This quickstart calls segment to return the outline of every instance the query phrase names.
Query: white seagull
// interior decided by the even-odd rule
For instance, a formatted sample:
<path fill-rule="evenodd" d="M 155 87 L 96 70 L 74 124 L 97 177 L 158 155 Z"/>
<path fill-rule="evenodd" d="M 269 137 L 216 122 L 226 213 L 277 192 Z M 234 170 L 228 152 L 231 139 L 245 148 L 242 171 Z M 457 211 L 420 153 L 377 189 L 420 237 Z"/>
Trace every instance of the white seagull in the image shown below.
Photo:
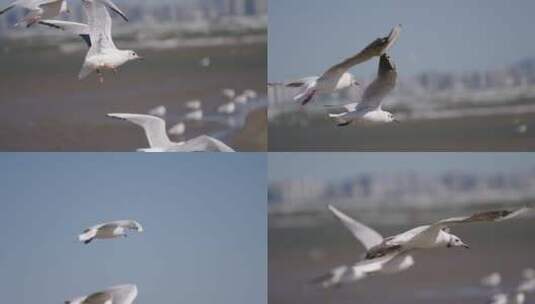
<path fill-rule="evenodd" d="M 163 117 L 165 116 L 167 112 L 167 108 L 165 106 L 161 105 L 156 107 L 155 107 L 151 109 L 147 112 L 147 114 L 155 116 Z"/>
<path fill-rule="evenodd" d="M 500 273 L 496 272 L 494 272 L 482 278 L 480 282 L 482 283 L 480 284 L 487 287 L 491 287 L 493 288 L 498 287 L 501 283 L 501 277 Z"/>
<path fill-rule="evenodd" d="M 311 77 L 307 77 L 299 80 L 286 83 L 285 86 L 289 87 L 302 88 L 302 92 L 295 96 L 293 100 L 301 102 L 304 105 L 311 101 L 315 95 L 323 93 L 332 93 L 336 91 L 359 85 L 352 74 L 347 71 L 354 66 L 369 60 L 374 57 L 380 57 L 388 51 L 398 38 L 401 30 L 401 25 L 396 25 L 387 36 L 383 38 L 378 38 L 357 54 L 331 67 L 319 77 L 315 76 Z"/>
<path fill-rule="evenodd" d="M 317 284 L 324 288 L 339 287 L 345 284 L 351 283 L 365 278 L 372 275 L 379 274 L 394 274 L 408 269 L 415 264 L 414 258 L 406 252 L 402 253 L 394 252 L 387 255 L 371 260 L 364 260 L 357 263 L 352 266 L 340 266 L 323 275 L 316 278 L 311 281 L 312 284 Z"/>
<path fill-rule="evenodd" d="M 143 128 L 150 146 L 150 149 L 140 149 L 137 151 L 146 152 L 234 152 L 234 150 L 217 139 L 204 135 L 182 142 L 171 142 L 166 132 L 166 124 L 164 120 L 158 117 L 154 116 L 138 114 L 116 113 L 106 115 L 110 117 L 128 121 Z"/>
<path fill-rule="evenodd" d="M 186 126 L 185 123 L 181 122 L 180 122 L 169 128 L 168 133 L 172 135 L 179 136 L 184 134 L 186 130 Z"/>
<path fill-rule="evenodd" d="M 133 230 L 138 232 L 142 232 L 143 230 L 142 226 L 137 222 L 133 220 L 119 220 L 117 221 L 109 222 L 96 225 L 86 229 L 83 233 L 78 236 L 78 240 L 86 244 L 90 243 L 94 239 L 108 239 L 120 237 L 126 237 L 127 233 L 127 230 Z"/>
<path fill-rule="evenodd" d="M 202 110 L 200 109 L 199 109 L 186 113 L 186 116 L 185 114 L 184 119 L 188 120 L 192 120 L 199 121 L 203 119 L 204 114 Z"/>
<path fill-rule="evenodd" d="M 374 123 L 382 123 L 397 122 L 393 114 L 382 109 L 382 103 L 385 97 L 395 88 L 397 76 L 396 67 L 387 53 L 380 57 L 377 77 L 365 90 L 361 98 L 361 101 L 357 103 L 351 103 L 344 106 L 346 112 L 335 114 L 329 114 L 329 117 L 333 118 L 339 126 L 346 126 L 355 121 Z"/>
<path fill-rule="evenodd" d="M 106 8 L 106 4 L 111 2 L 104 0 L 81 0 L 87 17 L 90 41 L 90 48 L 85 59 L 81 70 L 79 74 L 79 79 L 84 79 L 93 72 L 96 71 L 102 84 L 104 80 L 102 73 L 103 70 L 112 70 L 117 73 L 117 68 L 129 61 L 143 59 L 135 51 L 129 50 L 118 50 L 114 43 L 111 35 L 112 21 L 109 13 Z"/>
<path fill-rule="evenodd" d="M 329 210 L 352 232 L 353 236 L 362 242 L 367 250 L 366 255 L 366 259 L 372 259 L 390 254 L 396 252 L 402 252 L 417 249 L 427 249 L 445 247 L 459 247 L 470 248 L 457 236 L 450 233 L 449 227 L 458 224 L 480 222 L 497 222 L 509 219 L 532 209 L 530 207 L 526 207 L 512 211 L 506 210 L 480 212 L 469 216 L 444 219 L 429 225 L 420 226 L 396 235 L 384 238 L 377 232 L 371 228 L 357 221 L 346 215 L 334 207 L 329 204 Z"/>
<path fill-rule="evenodd" d="M 201 109 L 202 103 L 200 100 L 190 100 L 185 103 L 186 108 L 193 110 L 197 110 Z"/>
<path fill-rule="evenodd" d="M 0 15 L 1 15 L 15 7 L 21 7 L 30 11 L 24 16 L 23 21 L 22 21 L 28 28 L 37 22 L 42 19 L 53 18 L 57 16 L 62 13 L 69 12 L 66 0 L 17 0 L 10 3 L 7 7 L 0 11 Z M 17 25 L 23 24 L 20 21 Z"/>
<path fill-rule="evenodd" d="M 124 285 L 120 285 L 109 288 L 103 291 L 96 292 L 90 295 L 76 298 L 74 299 L 65 301 L 65 304 L 129 304 L 133 303 L 138 293 L 137 286 L 132 284 L 126 284 Z"/>
<path fill-rule="evenodd" d="M 226 103 L 219 106 L 217 110 L 219 113 L 230 114 L 234 113 L 236 110 L 236 106 L 235 102 L 231 101 L 231 102 Z"/>

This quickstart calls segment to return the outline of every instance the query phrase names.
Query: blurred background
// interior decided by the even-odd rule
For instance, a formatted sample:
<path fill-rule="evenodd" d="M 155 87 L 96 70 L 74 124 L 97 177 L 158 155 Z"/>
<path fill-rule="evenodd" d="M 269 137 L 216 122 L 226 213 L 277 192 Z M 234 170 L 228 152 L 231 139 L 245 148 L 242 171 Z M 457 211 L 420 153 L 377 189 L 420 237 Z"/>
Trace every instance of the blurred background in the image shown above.
<path fill-rule="evenodd" d="M 135 50 L 147 60 L 140 62 L 133 62 L 121 67 L 119 74 L 105 73 L 105 81 L 102 86 L 94 74 L 81 82 L 77 78 L 87 50 L 83 41 L 66 33 L 37 25 L 28 29 L 14 26 L 26 12 L 22 9 L 11 10 L 0 17 L 0 92 L 0 150 L 9 151 L 131 151 L 148 145 L 143 133 L 134 126 L 107 118 L 105 114 L 113 112 L 146 113 L 157 107 L 155 112 L 166 120 L 169 128 L 182 123 L 170 136 L 178 142 L 204 133 L 216 137 L 240 151 L 261 151 L 266 149 L 267 128 L 266 117 L 266 80 L 267 0 L 176 0 L 144 1 L 116 0 L 115 2 L 131 20 L 127 23 L 112 13 L 113 21 L 112 35 L 118 48 Z M 85 15 L 79 1 L 68 0 L 71 12 L 59 18 L 84 23 Z M 202 101 L 199 109 L 186 107 L 188 101 Z M 0 0 L 0 7 L 6 7 L 10 1 Z M 230 89 L 234 94 L 223 94 L 224 89 Z M 245 91 L 253 93 L 244 98 Z"/>
<path fill-rule="evenodd" d="M 430 150 L 531 150 L 535 147 L 533 117 L 535 110 L 535 41 L 531 38 L 533 1 L 521 0 L 512 5 L 499 0 L 483 1 L 477 0 L 434 3 L 423 0 L 412 0 L 401 2 L 388 0 L 364 1 L 335 0 L 328 3 L 320 0 L 297 0 L 293 1 L 274 0 L 270 2 L 268 56 L 269 60 L 268 79 L 271 83 L 283 82 L 307 76 L 320 75 L 329 67 L 358 52 L 376 38 L 386 36 L 394 25 L 401 23 L 403 27 L 400 38 L 389 52 L 398 69 L 398 84 L 396 90 L 384 100 L 384 108 L 394 113 L 404 123 L 394 126 L 357 126 L 338 128 L 329 119 L 323 104 L 338 105 L 352 102 L 359 91 L 346 90 L 338 94 L 322 96 L 323 103 L 316 102 L 302 107 L 291 100 L 297 91 L 279 86 L 269 87 L 269 139 L 270 151 Z M 376 75 L 378 60 L 374 59 L 350 70 L 365 87 Z"/>
<path fill-rule="evenodd" d="M 438 249 L 415 253 L 416 263 L 414 267 L 395 275 L 378 275 L 335 290 L 323 290 L 307 284 L 311 279 L 323 274 L 334 267 L 357 262 L 364 252 L 363 248 L 327 209 L 327 204 L 332 204 L 359 221 L 372 227 L 385 236 L 396 234 L 420 225 L 429 224 L 444 218 L 467 215 L 480 211 L 504 208 L 519 208 L 535 200 L 535 156 L 527 153 L 282 153 L 270 153 L 268 160 L 268 215 L 269 303 L 487 303 L 496 292 L 513 292 L 522 281 L 523 269 L 535 267 L 535 240 L 531 233 L 535 227 L 533 216 L 504 222 L 459 225 L 452 228 L 452 233 L 459 236 L 471 246 L 470 250 Z M 499 272 L 502 277 L 501 285 L 493 289 L 480 285 L 480 278 L 494 272 Z M 527 303 L 535 303 L 535 294 L 527 293 Z"/>
<path fill-rule="evenodd" d="M 266 264 L 267 260 L 266 219 L 266 159 L 265 155 L 240 153 L 209 155 L 193 153 L 178 157 L 168 154 L 157 157 L 132 153 L 108 154 L 43 154 L 3 153 L 0 157 L 1 172 L 0 237 L 0 290 L 3 302 L 27 304 L 32 303 L 63 303 L 68 299 L 89 294 L 115 285 L 129 283 L 138 285 L 139 294 L 135 303 L 214 303 L 235 304 L 266 303 L 267 284 Z M 95 240 L 88 245 L 78 242 L 77 237 L 84 229 L 100 223 L 120 219 L 133 219 L 139 221 L 145 230 L 141 233 L 130 232 L 127 238 L 108 240 Z M 208 184 L 212 191 L 205 191 Z"/>

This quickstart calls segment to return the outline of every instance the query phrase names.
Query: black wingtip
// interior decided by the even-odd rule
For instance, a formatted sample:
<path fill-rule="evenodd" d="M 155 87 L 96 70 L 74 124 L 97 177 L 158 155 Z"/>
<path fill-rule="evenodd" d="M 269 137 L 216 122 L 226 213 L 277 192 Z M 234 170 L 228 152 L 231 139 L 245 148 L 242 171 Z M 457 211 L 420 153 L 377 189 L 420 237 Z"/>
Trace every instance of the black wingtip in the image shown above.
<path fill-rule="evenodd" d="M 126 16 L 126 15 L 116 9 L 112 7 L 110 7 L 112 11 L 116 13 L 117 14 L 122 17 L 122 19 L 126 21 L 127 22 L 129 22 L 129 20 Z"/>
<path fill-rule="evenodd" d="M 1 12 L 0 10 L 0 15 L 4 14 L 4 13 L 13 8 L 14 8 L 14 5 L 10 5 L 12 6 L 9 6 L 3 10 Z"/>
<path fill-rule="evenodd" d="M 346 122 L 337 124 L 338 127 L 343 127 L 347 126 L 351 124 L 351 121 Z"/>

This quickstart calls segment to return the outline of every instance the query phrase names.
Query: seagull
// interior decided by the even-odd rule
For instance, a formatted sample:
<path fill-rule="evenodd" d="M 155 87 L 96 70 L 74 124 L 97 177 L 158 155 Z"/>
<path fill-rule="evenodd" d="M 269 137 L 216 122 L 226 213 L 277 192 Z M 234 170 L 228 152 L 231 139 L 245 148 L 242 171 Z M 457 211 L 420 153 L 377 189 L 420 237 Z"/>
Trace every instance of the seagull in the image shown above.
<path fill-rule="evenodd" d="M 224 88 L 226 89 L 222 89 L 221 94 L 229 100 L 232 100 L 236 95 L 236 91 L 232 89 L 228 88 Z"/>
<path fill-rule="evenodd" d="M 362 101 L 345 105 L 346 112 L 328 115 L 337 122 L 338 126 L 346 126 L 350 124 L 355 120 L 363 122 L 378 123 L 398 122 L 394 117 L 392 113 L 383 110 L 381 106 L 384 99 L 395 87 L 397 76 L 396 67 L 387 53 L 380 56 L 378 74 L 376 78 L 364 91 L 362 97 Z"/>
<path fill-rule="evenodd" d="M 183 117 L 187 120 L 202 120 L 203 118 L 203 111 L 199 109 L 200 110 L 196 110 L 188 113 Z"/>
<path fill-rule="evenodd" d="M 90 295 L 76 298 L 74 299 L 65 301 L 65 304 L 132 304 L 136 297 L 138 293 L 137 286 L 132 284 L 125 284 L 111 287 L 106 290 L 94 293 Z"/>
<path fill-rule="evenodd" d="M 179 136 L 184 134 L 186 130 L 186 126 L 185 123 L 181 122 L 180 122 L 172 126 L 168 131 L 168 133 L 172 135 Z"/>
<path fill-rule="evenodd" d="M 509 303 L 508 299 L 508 295 L 504 293 L 497 293 L 492 296 L 490 302 L 487 303 L 492 304 L 507 304 Z"/>
<path fill-rule="evenodd" d="M 185 103 L 186 108 L 193 110 L 199 110 L 201 108 L 202 104 L 203 103 L 199 100 L 190 100 Z"/>
<path fill-rule="evenodd" d="M 111 32 L 112 22 L 111 17 L 105 5 L 112 3 L 108 0 L 81 0 L 87 16 L 90 40 L 91 45 L 85 59 L 81 70 L 79 74 L 79 79 L 84 79 L 94 71 L 98 74 L 100 82 L 103 83 L 104 79 L 102 73 L 103 70 L 112 70 L 116 73 L 118 67 L 129 61 L 144 59 L 134 51 L 130 50 L 118 50 L 112 39 Z"/>
<path fill-rule="evenodd" d="M 248 89 L 243 92 L 243 95 L 247 96 L 250 99 L 256 99 L 258 96 L 257 92 L 251 89 Z"/>
<path fill-rule="evenodd" d="M 94 239 L 108 239 L 120 237 L 126 237 L 127 230 L 134 230 L 138 232 L 142 232 L 143 230 L 142 226 L 138 222 L 131 220 L 121 220 L 99 224 L 86 229 L 83 233 L 78 236 L 78 240 L 86 244 L 90 243 Z"/>
<path fill-rule="evenodd" d="M 236 110 L 236 105 L 233 101 L 229 102 L 219 106 L 217 110 L 219 113 L 230 114 L 234 113 Z"/>
<path fill-rule="evenodd" d="M 143 128 L 149 143 L 150 147 L 149 149 L 140 149 L 137 151 L 146 152 L 234 152 L 234 150 L 217 139 L 204 135 L 182 142 L 171 142 L 166 132 L 166 124 L 164 120 L 158 117 L 154 116 L 139 114 L 113 113 L 106 116 L 128 121 Z"/>
<path fill-rule="evenodd" d="M 357 54 L 331 67 L 319 77 L 316 76 L 303 78 L 299 80 L 290 82 L 285 84 L 286 87 L 302 88 L 302 92 L 295 96 L 293 100 L 301 102 L 304 105 L 311 101 L 316 94 L 323 93 L 331 93 L 354 86 L 359 86 L 353 75 L 347 71 L 354 66 L 371 59 L 374 57 L 378 57 L 383 55 L 389 50 L 399 37 L 401 29 L 401 25 L 396 25 L 391 31 L 388 36 L 382 38 L 378 38 Z"/>
<path fill-rule="evenodd" d="M 30 27 L 40 20 L 43 19 L 53 18 L 57 16 L 62 13 L 69 12 L 66 0 L 16 0 L 11 2 L 7 7 L 0 11 L 0 15 L 16 7 L 21 7 L 30 11 L 25 15 L 23 19 L 23 23 L 25 23 L 26 27 Z M 16 25 L 22 24 L 20 22 Z"/>
<path fill-rule="evenodd" d="M 167 111 L 166 107 L 162 105 L 155 107 L 151 109 L 146 113 L 153 116 L 155 116 L 164 117 L 166 115 Z"/>
<path fill-rule="evenodd" d="M 323 275 L 316 278 L 311 281 L 312 284 L 317 284 L 324 288 L 339 287 L 345 284 L 351 283 L 365 278 L 371 275 L 378 274 L 394 274 L 408 269 L 415 264 L 414 258 L 410 254 L 405 253 L 394 252 L 372 260 L 364 260 L 357 263 L 352 266 L 340 266 Z"/>
<path fill-rule="evenodd" d="M 241 94 L 234 98 L 234 103 L 242 105 L 248 104 L 247 103 L 249 99 L 249 97 L 248 96 L 244 94 Z"/>
<path fill-rule="evenodd" d="M 499 286 L 501 283 L 501 275 L 497 271 L 486 276 L 481 279 L 481 285 L 488 287 L 494 287 L 492 288 Z"/>
<path fill-rule="evenodd" d="M 372 259 L 387 255 L 393 252 L 400 252 L 417 249 L 422 249 L 459 247 L 470 248 L 457 236 L 450 233 L 449 227 L 458 224 L 478 222 L 497 222 L 513 218 L 533 208 L 527 207 L 512 211 L 507 210 L 489 211 L 477 213 L 470 216 L 460 217 L 455 217 L 441 220 L 432 224 L 420 226 L 399 234 L 385 238 L 373 229 L 362 224 L 343 213 L 331 205 L 327 207 L 352 233 L 354 237 L 361 241 L 366 249 L 366 254 L 365 259 Z"/>

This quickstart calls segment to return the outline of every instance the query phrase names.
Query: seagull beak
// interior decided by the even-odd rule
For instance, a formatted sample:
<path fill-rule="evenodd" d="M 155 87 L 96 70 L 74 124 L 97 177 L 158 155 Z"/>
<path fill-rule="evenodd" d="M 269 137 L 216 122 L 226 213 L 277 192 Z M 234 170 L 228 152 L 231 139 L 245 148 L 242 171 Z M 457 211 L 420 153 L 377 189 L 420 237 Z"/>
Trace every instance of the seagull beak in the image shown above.
<path fill-rule="evenodd" d="M 471 249 L 470 248 L 468 245 L 464 244 L 461 245 L 461 246 L 467 249 Z"/>
<path fill-rule="evenodd" d="M 397 124 L 400 124 L 401 122 L 399 120 L 395 119 L 392 121 Z"/>
<path fill-rule="evenodd" d="M 359 85 L 361 84 L 357 81 L 353 81 L 353 85 L 357 87 L 361 86 Z"/>
<path fill-rule="evenodd" d="M 142 60 L 141 61 L 145 60 L 145 58 L 141 56 L 138 56 L 138 60 Z"/>

